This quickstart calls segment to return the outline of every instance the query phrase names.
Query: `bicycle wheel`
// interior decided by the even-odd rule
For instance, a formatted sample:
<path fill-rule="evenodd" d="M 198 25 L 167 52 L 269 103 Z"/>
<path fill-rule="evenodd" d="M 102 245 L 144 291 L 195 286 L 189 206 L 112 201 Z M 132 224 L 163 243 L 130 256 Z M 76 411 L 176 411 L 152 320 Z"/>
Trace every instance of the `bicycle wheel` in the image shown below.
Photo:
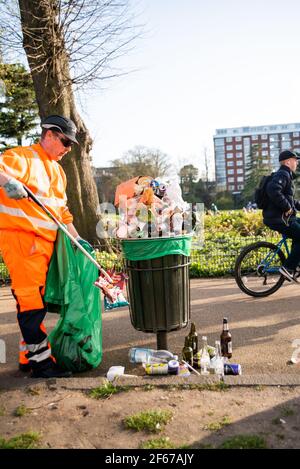
<path fill-rule="evenodd" d="M 275 292 L 280 288 L 284 281 L 284 277 L 278 272 L 285 259 L 285 255 L 278 246 L 268 242 L 258 242 L 244 248 L 237 258 L 235 265 L 235 279 L 237 284 L 242 291 L 247 294 L 254 297 L 265 297 Z"/>

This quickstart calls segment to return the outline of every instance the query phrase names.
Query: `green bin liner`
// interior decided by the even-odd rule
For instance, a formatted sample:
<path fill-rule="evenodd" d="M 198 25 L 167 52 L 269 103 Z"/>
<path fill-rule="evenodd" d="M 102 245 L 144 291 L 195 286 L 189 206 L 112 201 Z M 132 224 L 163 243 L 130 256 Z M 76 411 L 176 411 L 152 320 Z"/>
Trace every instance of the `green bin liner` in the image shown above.
<path fill-rule="evenodd" d="M 102 359 L 102 326 L 100 290 L 92 284 L 98 277 L 98 269 L 86 258 L 82 252 L 72 245 L 70 239 L 59 229 L 48 272 L 45 291 L 45 301 L 60 314 L 60 318 L 49 336 L 52 352 L 57 362 L 62 368 L 75 372 L 80 372 L 95 368 L 99 365 Z M 83 246 L 94 257 L 92 248 L 87 243 Z"/>
<path fill-rule="evenodd" d="M 185 235 L 185 236 L 138 239 L 130 239 L 122 240 L 122 248 L 125 259 L 133 261 L 153 259 L 169 255 L 179 255 L 190 256 L 192 237 L 191 235 Z"/>

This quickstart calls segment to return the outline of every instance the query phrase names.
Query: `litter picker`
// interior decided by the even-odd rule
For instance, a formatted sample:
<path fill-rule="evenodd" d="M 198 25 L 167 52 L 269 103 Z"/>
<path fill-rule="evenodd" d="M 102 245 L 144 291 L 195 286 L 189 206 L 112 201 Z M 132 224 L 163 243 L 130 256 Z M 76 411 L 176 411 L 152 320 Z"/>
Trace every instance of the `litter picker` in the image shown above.
<path fill-rule="evenodd" d="M 24 189 L 27 193 L 30 198 L 53 220 L 56 224 L 66 235 L 76 246 L 98 269 L 101 273 L 107 280 L 111 284 L 115 283 L 107 273 L 98 263 L 84 248 L 69 232 L 65 226 L 56 218 L 38 198 L 30 189 L 23 185 Z M 101 287 L 96 282 L 96 286 Z"/>

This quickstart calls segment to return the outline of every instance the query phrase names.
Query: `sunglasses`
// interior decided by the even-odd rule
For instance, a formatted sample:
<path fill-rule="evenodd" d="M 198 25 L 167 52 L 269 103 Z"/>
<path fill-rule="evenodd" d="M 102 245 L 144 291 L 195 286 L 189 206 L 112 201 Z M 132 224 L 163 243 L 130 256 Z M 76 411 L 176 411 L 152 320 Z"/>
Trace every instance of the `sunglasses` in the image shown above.
<path fill-rule="evenodd" d="M 60 137 L 58 134 L 57 136 L 62 144 L 65 148 L 72 146 L 74 142 L 69 139 L 64 137 Z"/>

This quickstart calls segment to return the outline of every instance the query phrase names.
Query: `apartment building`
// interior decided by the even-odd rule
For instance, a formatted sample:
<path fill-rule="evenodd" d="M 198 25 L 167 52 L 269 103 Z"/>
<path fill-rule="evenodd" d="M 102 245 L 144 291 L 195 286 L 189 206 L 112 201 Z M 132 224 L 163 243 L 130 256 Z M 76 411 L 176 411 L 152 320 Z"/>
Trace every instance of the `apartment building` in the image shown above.
<path fill-rule="evenodd" d="M 287 149 L 292 149 L 300 151 L 300 123 L 293 123 L 291 124 L 265 125 L 260 126 L 217 129 L 214 138 L 215 172 L 216 176 L 217 190 L 226 190 L 230 192 L 240 192 L 244 189 L 246 168 L 248 167 L 249 163 L 250 150 L 253 145 L 258 145 L 262 157 L 266 156 L 266 164 L 269 160 L 274 169 L 278 169 L 278 156 L 281 151 Z"/>

